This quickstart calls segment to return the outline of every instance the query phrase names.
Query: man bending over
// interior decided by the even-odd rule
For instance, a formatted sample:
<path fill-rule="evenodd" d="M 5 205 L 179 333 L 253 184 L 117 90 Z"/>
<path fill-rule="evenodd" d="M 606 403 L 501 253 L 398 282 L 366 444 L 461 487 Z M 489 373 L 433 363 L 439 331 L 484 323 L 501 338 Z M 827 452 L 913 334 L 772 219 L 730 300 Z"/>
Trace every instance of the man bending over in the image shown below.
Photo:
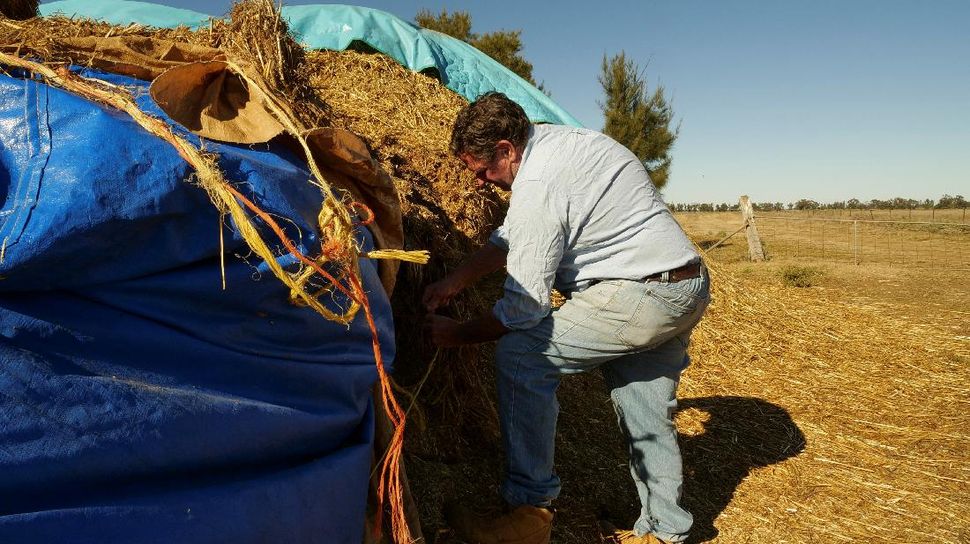
<path fill-rule="evenodd" d="M 444 347 L 498 340 L 495 354 L 500 419 L 508 471 L 501 490 L 509 511 L 496 518 L 481 518 L 462 508 L 446 513 L 458 536 L 471 543 L 538 544 L 549 542 L 553 513 L 550 506 L 562 487 L 554 469 L 554 443 L 559 406 L 555 394 L 562 376 L 602 368 L 622 431 L 629 443 L 630 469 L 643 507 L 633 530 L 613 534 L 615 542 L 668 543 L 685 541 L 692 523 L 692 515 L 681 507 L 682 465 L 673 418 L 680 375 L 688 363 L 687 348 L 691 332 L 709 303 L 708 278 L 698 253 L 660 198 L 640 160 L 626 148 L 596 131 L 555 125 L 532 125 L 521 107 L 500 93 L 487 93 L 458 113 L 450 148 L 476 175 L 479 186 L 489 183 L 512 193 L 505 223 L 491 235 L 489 243 L 443 279 L 426 287 L 423 302 L 430 314 L 427 325 L 434 343 Z M 463 323 L 432 313 L 462 290 L 503 265 L 508 271 L 503 294 L 491 313 Z M 550 291 L 555 288 L 568 296 L 559 309 L 550 308 Z"/>

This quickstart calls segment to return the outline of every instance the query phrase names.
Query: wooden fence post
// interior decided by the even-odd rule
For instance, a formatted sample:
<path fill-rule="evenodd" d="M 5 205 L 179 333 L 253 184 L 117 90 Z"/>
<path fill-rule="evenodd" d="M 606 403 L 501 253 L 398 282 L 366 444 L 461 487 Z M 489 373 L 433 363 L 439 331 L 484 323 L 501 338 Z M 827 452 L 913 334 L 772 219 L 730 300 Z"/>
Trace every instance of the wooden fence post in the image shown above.
<path fill-rule="evenodd" d="M 858 219 L 853 222 L 853 240 L 854 260 L 856 265 L 859 265 L 859 244 L 858 223 Z"/>
<path fill-rule="evenodd" d="M 739 200 L 740 208 L 744 221 L 749 249 L 749 254 L 751 261 L 760 262 L 765 260 L 764 250 L 759 236 L 755 224 L 753 207 L 747 195 L 742 195 Z"/>

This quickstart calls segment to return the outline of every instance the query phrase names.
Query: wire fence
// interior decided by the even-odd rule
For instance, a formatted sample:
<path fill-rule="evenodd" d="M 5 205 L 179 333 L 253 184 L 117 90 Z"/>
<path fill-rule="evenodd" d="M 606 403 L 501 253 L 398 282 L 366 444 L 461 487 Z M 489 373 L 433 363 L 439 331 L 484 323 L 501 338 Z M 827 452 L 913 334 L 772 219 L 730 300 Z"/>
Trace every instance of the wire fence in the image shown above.
<path fill-rule="evenodd" d="M 902 221 L 883 219 L 846 219 L 767 214 L 755 216 L 756 224 L 768 257 L 787 257 L 850 262 L 861 265 L 876 264 L 895 266 L 943 268 L 953 270 L 970 270 L 970 224 L 960 222 Z"/>

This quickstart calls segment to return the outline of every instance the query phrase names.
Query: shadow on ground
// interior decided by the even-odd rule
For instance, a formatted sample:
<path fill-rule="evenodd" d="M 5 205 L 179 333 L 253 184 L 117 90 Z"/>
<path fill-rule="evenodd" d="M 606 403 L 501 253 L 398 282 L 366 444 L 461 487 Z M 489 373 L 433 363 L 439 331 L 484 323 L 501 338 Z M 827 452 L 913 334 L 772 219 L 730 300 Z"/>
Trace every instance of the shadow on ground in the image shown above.
<path fill-rule="evenodd" d="M 758 398 L 726 396 L 681 399 L 678 413 L 679 441 L 684 459 L 685 475 L 683 504 L 695 517 L 690 542 L 709 541 L 718 535 L 714 522 L 730 502 L 739 484 L 755 469 L 778 463 L 796 455 L 805 448 L 805 438 L 785 409 Z M 611 404 L 605 394 L 595 394 L 602 380 L 594 374 L 579 380 L 564 380 L 560 393 L 563 409 L 560 421 L 560 438 L 557 448 L 558 470 L 564 483 L 563 493 L 557 504 L 559 511 L 553 541 L 565 543 L 598 542 L 598 520 L 607 520 L 620 527 L 630 528 L 638 516 L 640 507 L 628 468 L 627 450 L 617 425 Z"/>
<path fill-rule="evenodd" d="M 718 536 L 714 521 L 730 502 L 737 487 L 753 469 L 779 463 L 804 451 L 805 438 L 785 409 L 760 399 L 749 397 L 716 396 L 681 400 L 680 412 L 694 412 L 707 420 L 703 422 L 703 432 L 693 436 L 680 435 L 685 467 L 685 492 L 683 504 L 695 516 L 691 542 L 703 542 Z"/>
<path fill-rule="evenodd" d="M 678 417 L 681 447 L 685 463 L 684 506 L 693 513 L 695 521 L 690 542 L 703 542 L 718 536 L 714 522 L 731 501 L 737 487 L 752 470 L 778 463 L 796 455 L 805 448 L 804 436 L 785 409 L 758 398 L 726 396 L 681 399 Z M 558 393 L 562 405 L 557 443 L 557 469 L 563 481 L 563 491 L 555 505 L 557 509 L 552 542 L 559 544 L 586 544 L 599 542 L 599 520 L 607 520 L 621 527 L 631 527 L 639 512 L 639 504 L 628 468 L 627 450 L 616 422 L 616 418 L 599 372 L 564 379 Z M 488 440 L 489 444 L 463 444 L 460 458 L 436 459 L 432 456 L 410 456 L 409 465 L 419 499 L 423 527 L 427 541 L 438 544 L 459 543 L 446 527 L 440 513 L 443 502 L 454 499 L 482 509 L 495 507 L 503 460 L 502 448 Z"/>

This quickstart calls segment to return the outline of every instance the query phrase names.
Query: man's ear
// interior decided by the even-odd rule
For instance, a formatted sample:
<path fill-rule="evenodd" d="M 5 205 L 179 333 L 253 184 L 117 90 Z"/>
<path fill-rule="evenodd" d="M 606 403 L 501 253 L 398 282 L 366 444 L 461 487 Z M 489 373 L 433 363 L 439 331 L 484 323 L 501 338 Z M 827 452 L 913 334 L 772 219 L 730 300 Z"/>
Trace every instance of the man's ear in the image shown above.
<path fill-rule="evenodd" d="M 507 157 L 511 160 L 516 160 L 516 149 L 514 145 L 511 141 L 507 140 L 499 140 L 496 144 L 497 151 L 501 152 Z"/>

